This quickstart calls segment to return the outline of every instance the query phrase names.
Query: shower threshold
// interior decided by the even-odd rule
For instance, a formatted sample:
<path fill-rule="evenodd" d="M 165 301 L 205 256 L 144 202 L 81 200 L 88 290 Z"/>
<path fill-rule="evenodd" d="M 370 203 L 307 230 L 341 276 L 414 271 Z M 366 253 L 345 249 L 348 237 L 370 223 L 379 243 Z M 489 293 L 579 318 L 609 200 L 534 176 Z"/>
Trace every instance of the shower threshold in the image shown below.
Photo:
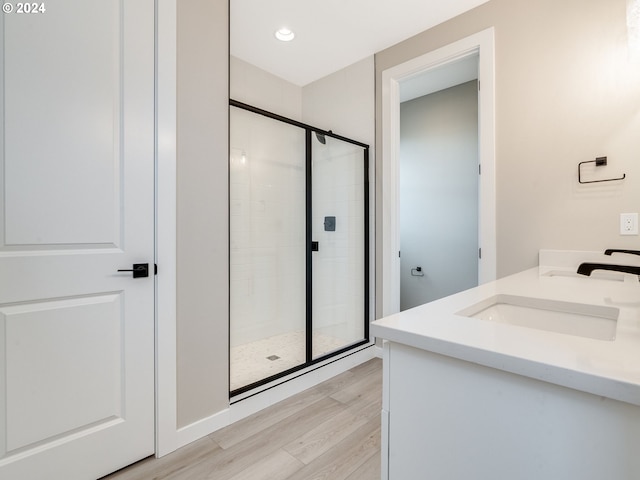
<path fill-rule="evenodd" d="M 302 330 L 269 337 L 234 347 L 230 349 L 231 361 L 230 390 L 233 391 L 301 365 L 305 363 L 305 334 Z M 321 356 L 342 348 L 346 346 L 344 339 L 339 339 L 322 333 L 313 333 L 313 354 L 314 358 Z"/>

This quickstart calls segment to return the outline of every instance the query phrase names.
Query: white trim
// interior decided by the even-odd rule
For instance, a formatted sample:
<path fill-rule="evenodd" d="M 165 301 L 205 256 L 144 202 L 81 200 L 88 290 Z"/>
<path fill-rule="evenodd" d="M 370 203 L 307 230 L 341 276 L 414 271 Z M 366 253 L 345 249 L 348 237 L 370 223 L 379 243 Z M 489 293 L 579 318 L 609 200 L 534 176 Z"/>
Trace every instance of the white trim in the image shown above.
<path fill-rule="evenodd" d="M 390 376 L 389 374 L 391 358 L 391 351 L 389 341 L 384 340 L 381 348 L 383 359 L 383 377 L 382 400 L 381 425 L 381 480 L 389 480 L 389 432 L 390 410 Z"/>
<path fill-rule="evenodd" d="M 313 370 L 293 378 L 285 383 L 281 383 L 259 393 L 232 404 L 229 408 L 181 428 L 177 431 L 176 442 L 176 448 L 186 445 L 215 431 L 227 426 L 259 411 L 316 385 L 369 360 L 377 356 L 377 347 L 370 345 L 354 353 L 350 353 L 338 360 L 330 359 L 320 368 L 316 365 L 312 366 Z"/>
<path fill-rule="evenodd" d="M 399 81 L 393 75 L 392 70 L 384 70 L 382 74 L 382 216 L 383 220 L 382 237 L 382 317 L 387 316 L 400 311 L 400 297 L 399 293 L 400 277 L 400 259 L 399 254 L 400 246 L 398 214 L 399 200 L 399 177 L 396 157 L 399 149 L 399 122 L 400 112 L 400 92 Z"/>
<path fill-rule="evenodd" d="M 480 177 L 479 240 L 482 251 L 482 259 L 479 263 L 479 284 L 496 279 L 496 205 L 495 182 L 495 72 L 494 31 L 492 27 L 478 33 L 383 71 L 382 78 L 382 215 L 383 222 L 382 235 L 382 315 L 386 316 L 400 311 L 400 260 L 398 254 L 400 248 L 399 219 L 399 191 L 400 83 L 405 80 L 473 53 L 479 53 L 478 79 L 481 87 L 479 93 L 479 159 L 482 166 L 482 173 Z"/>
<path fill-rule="evenodd" d="M 177 0 L 156 0 L 156 190 L 156 264 L 160 265 L 156 280 L 156 422 L 156 456 L 162 456 L 175 450 L 179 446 L 177 433 L 176 318 L 176 100 Z"/>
<path fill-rule="evenodd" d="M 478 93 L 479 105 L 479 157 L 482 168 L 480 179 L 479 237 L 483 258 L 479 265 L 479 283 L 483 284 L 495 280 L 497 276 L 497 243 L 496 220 L 496 181 L 495 132 L 495 55 L 494 28 L 478 33 L 479 49 L 480 53 L 478 79 L 480 83 L 480 89 Z"/>

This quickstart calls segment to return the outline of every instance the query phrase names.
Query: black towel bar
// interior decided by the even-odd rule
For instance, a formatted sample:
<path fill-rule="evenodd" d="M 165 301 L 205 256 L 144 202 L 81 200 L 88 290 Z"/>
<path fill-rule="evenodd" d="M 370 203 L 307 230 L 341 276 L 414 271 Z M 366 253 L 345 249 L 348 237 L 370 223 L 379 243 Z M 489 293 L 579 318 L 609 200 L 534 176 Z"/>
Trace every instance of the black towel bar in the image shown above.
<path fill-rule="evenodd" d="M 584 184 L 605 182 L 621 180 L 625 179 L 626 173 L 621 176 L 623 177 L 598 180 L 582 181 L 581 176 L 581 165 L 588 163 L 595 163 L 596 167 L 603 166 L 607 165 L 607 156 L 603 157 L 598 157 L 594 160 L 581 162 L 578 165 L 578 179 L 580 184 Z"/>

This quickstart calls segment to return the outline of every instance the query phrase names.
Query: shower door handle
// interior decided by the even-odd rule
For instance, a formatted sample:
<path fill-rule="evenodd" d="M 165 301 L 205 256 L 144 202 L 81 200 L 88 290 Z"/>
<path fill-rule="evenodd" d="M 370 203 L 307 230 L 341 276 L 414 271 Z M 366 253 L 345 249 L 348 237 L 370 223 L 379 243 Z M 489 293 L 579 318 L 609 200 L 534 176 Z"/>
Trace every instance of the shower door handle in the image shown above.
<path fill-rule="evenodd" d="M 315 241 L 312 241 L 311 244 L 311 250 L 314 251 L 319 251 L 319 242 Z"/>

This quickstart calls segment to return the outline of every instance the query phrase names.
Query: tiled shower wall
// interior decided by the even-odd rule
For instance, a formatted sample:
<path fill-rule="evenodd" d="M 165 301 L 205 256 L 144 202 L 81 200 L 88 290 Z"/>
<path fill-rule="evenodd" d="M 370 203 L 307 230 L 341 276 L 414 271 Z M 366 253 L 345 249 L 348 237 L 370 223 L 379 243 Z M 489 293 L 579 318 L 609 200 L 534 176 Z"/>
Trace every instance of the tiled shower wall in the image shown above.
<path fill-rule="evenodd" d="M 313 254 L 313 318 L 314 332 L 328 335 L 343 341 L 344 345 L 364 339 L 364 244 L 364 151 L 361 147 L 328 137 L 324 145 L 313 137 L 313 205 L 312 228 L 314 240 L 319 242 L 319 250 Z M 324 231 L 325 216 L 334 216 L 336 220 L 335 231 Z"/>
<path fill-rule="evenodd" d="M 306 297 L 305 228 L 305 133 L 302 129 L 237 108 L 231 108 L 230 206 L 231 246 L 231 347 L 289 332 L 304 330 Z M 324 146 L 313 135 L 313 213 L 312 222 L 313 240 L 319 242 L 319 251 L 313 254 L 313 313 L 314 331 L 340 339 L 346 345 L 364 338 L 364 167 L 363 148 L 328 137 Z M 336 231 L 324 231 L 325 216 L 336 217 Z"/>
<path fill-rule="evenodd" d="M 305 329 L 305 170 L 305 145 L 304 130 L 233 107 L 231 111 L 230 206 L 231 347 L 287 332 Z"/>

